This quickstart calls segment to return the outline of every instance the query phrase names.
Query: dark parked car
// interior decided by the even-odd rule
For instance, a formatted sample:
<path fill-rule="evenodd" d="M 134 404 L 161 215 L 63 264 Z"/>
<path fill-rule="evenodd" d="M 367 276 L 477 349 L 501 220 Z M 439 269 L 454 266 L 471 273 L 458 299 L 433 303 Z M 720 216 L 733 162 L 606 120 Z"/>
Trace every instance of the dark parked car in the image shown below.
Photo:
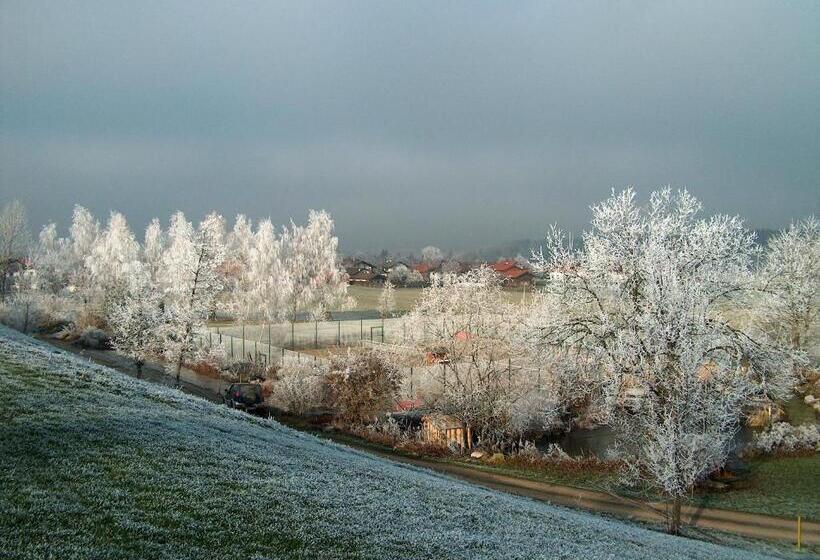
<path fill-rule="evenodd" d="M 261 406 L 264 402 L 261 385 L 254 383 L 234 383 L 229 386 L 222 397 L 224 403 L 228 405 L 229 407 L 252 412 Z"/>

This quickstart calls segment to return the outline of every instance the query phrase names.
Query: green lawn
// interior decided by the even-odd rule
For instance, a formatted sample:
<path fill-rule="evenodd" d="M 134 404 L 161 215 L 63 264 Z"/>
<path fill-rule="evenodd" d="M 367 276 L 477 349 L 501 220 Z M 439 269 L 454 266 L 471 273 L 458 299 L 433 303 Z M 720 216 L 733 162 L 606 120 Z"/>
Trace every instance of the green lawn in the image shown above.
<path fill-rule="evenodd" d="M 707 507 L 711 507 L 766 514 L 795 519 L 798 515 L 815 520 L 820 520 L 820 457 L 816 454 L 812 456 L 796 457 L 757 458 L 749 461 L 750 475 L 745 487 L 737 488 L 727 492 L 713 494 L 699 498 L 697 502 Z"/>

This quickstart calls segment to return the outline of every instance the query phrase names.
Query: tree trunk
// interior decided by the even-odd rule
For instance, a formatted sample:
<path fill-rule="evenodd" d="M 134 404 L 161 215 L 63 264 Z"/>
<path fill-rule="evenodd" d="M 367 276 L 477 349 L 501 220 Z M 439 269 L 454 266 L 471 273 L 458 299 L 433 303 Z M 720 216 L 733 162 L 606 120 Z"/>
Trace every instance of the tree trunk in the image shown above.
<path fill-rule="evenodd" d="M 668 534 L 678 535 L 680 534 L 681 520 L 681 514 L 682 498 L 679 496 L 674 496 L 672 503 L 672 509 L 668 521 Z"/>
<path fill-rule="evenodd" d="M 143 362 L 140 360 L 136 362 L 137 376 L 139 380 L 142 376 L 142 374 Z"/>
<path fill-rule="evenodd" d="M 176 369 L 176 384 L 177 388 L 180 387 L 180 376 L 184 353 L 180 353 L 180 355 L 177 362 Z"/>

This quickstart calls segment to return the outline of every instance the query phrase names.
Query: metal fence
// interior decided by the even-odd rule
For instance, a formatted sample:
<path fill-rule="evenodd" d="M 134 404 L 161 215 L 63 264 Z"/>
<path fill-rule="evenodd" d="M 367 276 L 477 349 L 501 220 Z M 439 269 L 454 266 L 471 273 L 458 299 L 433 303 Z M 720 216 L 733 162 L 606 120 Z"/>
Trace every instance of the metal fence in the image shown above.
<path fill-rule="evenodd" d="M 232 363 L 243 362 L 252 362 L 261 364 L 267 367 L 274 365 L 278 366 L 298 364 L 325 363 L 325 359 L 318 356 L 297 351 L 259 341 L 235 336 L 226 333 L 210 331 L 207 335 L 207 339 L 203 341 L 209 346 L 221 345 L 225 351 L 227 359 Z"/>
<path fill-rule="evenodd" d="M 275 347 L 294 350 L 338 346 L 355 346 L 364 340 L 376 342 L 396 342 L 405 338 L 407 328 L 403 317 L 344 320 L 309 321 L 269 324 L 239 324 L 215 325 L 210 327 L 210 331 L 217 334 L 226 335 Z"/>

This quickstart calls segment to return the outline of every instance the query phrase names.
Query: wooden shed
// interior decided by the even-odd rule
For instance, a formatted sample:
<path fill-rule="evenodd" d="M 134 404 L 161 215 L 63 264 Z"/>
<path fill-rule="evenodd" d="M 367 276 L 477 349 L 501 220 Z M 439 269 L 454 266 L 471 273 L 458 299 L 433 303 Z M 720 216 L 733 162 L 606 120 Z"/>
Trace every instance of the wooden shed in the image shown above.
<path fill-rule="evenodd" d="M 431 414 L 422 417 L 422 438 L 427 442 L 448 446 L 453 443 L 463 450 L 468 450 L 472 448 L 472 433 L 471 428 L 461 421 L 451 416 L 439 414 Z"/>

